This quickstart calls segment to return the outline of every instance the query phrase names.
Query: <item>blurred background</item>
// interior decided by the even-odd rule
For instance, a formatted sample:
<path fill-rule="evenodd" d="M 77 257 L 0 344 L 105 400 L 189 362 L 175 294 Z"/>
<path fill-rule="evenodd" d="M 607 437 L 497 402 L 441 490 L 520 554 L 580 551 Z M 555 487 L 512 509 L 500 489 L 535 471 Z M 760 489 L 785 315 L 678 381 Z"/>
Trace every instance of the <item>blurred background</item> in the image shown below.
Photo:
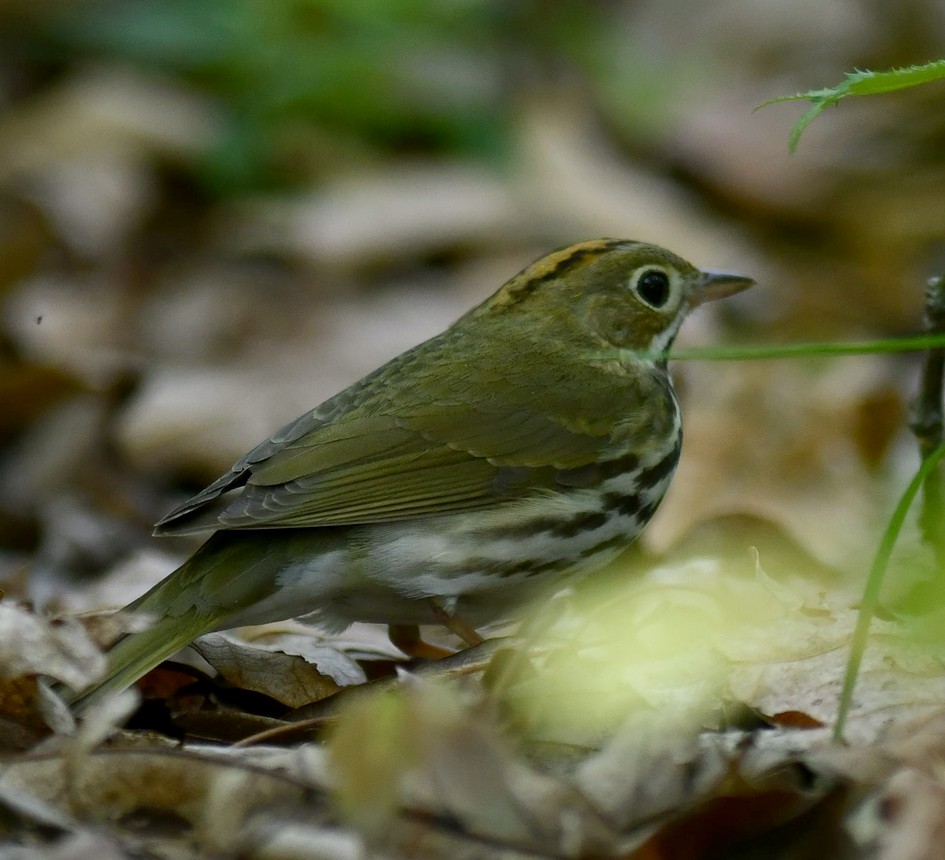
<path fill-rule="evenodd" d="M 0 587 L 9 594 L 63 606 L 124 602 L 172 567 L 185 546 L 149 538 L 151 523 L 272 431 L 400 351 L 435 333 L 551 248 L 602 235 L 661 243 L 700 266 L 741 271 L 758 278 L 758 289 L 695 315 L 679 343 L 700 344 L 870 338 L 911 333 L 920 327 L 924 281 L 945 267 L 945 96 L 941 84 L 868 100 L 848 100 L 816 121 L 789 157 L 786 138 L 802 104 L 755 108 L 766 99 L 838 83 L 853 68 L 882 69 L 937 59 L 945 42 L 945 3 L 922 0 L 713 0 L 584 0 L 0 0 Z M 905 426 L 919 362 L 917 356 L 675 364 L 686 421 L 686 446 L 677 479 L 646 540 L 656 550 L 671 548 L 688 529 L 733 512 L 767 519 L 825 561 L 855 567 L 872 552 L 893 495 L 917 460 Z M 109 571 L 125 575 L 126 590 L 76 600 L 69 585 Z"/>

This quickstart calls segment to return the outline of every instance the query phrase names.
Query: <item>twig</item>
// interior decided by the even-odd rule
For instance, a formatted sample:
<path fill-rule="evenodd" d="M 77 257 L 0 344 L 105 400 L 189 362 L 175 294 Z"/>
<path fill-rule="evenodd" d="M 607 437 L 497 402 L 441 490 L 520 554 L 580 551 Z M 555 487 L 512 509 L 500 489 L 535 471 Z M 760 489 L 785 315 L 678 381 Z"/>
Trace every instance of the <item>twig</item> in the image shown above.
<path fill-rule="evenodd" d="M 945 411 L 943 407 L 943 380 L 945 376 L 945 348 L 934 348 L 927 351 L 919 391 L 913 404 L 911 427 L 917 439 L 920 455 L 923 459 L 940 446 L 945 438 Z M 931 472 L 925 482 L 919 524 L 924 541 L 932 548 L 939 568 L 945 568 L 945 481 L 941 470 L 936 469 Z M 945 331 L 945 274 L 931 279 L 927 284 L 924 326 L 926 334 L 939 334 Z"/>

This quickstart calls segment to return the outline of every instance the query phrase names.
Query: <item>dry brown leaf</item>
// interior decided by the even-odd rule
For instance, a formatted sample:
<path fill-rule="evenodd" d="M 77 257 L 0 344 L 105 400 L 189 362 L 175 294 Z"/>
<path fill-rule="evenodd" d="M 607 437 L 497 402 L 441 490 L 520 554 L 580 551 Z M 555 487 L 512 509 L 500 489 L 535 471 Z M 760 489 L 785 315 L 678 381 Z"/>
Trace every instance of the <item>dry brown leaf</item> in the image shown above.
<path fill-rule="evenodd" d="M 664 818 L 671 812 L 678 812 L 711 795 L 712 790 L 726 778 L 733 751 L 726 747 L 723 738 L 702 735 L 702 714 L 697 712 L 679 712 L 656 715 L 640 711 L 628 719 L 612 739 L 578 766 L 574 776 L 575 784 L 602 815 L 622 833 Z"/>
<path fill-rule="evenodd" d="M 517 760 L 488 717 L 464 707 L 460 698 L 448 688 L 407 678 L 399 691 L 359 699 L 341 715 L 329 741 L 330 771 L 344 815 L 376 841 L 389 830 L 400 807 L 453 822 L 472 839 L 569 857 L 604 851 L 614 843 L 614 836 L 592 807 L 565 781 L 540 773 Z"/>
<path fill-rule="evenodd" d="M 200 854 L 234 854 L 255 844 L 257 829 L 270 835 L 273 824 L 286 812 L 314 799 L 310 789 L 275 773 L 265 773 L 234 760 L 223 761 L 180 751 L 117 750 L 92 753 L 70 761 L 54 756 L 25 757 L 8 762 L 0 779 L 0 798 L 15 793 L 53 807 L 77 819 L 98 822 L 98 827 L 120 839 L 127 849 L 139 854 L 147 845 L 165 851 L 175 845 L 177 853 L 195 844 Z M 175 823 L 170 833 L 162 824 Z"/>
<path fill-rule="evenodd" d="M 893 773 L 851 814 L 848 824 L 852 836 L 860 849 L 881 860 L 938 860 L 942 855 L 942 847 L 945 843 L 945 782 L 940 774 L 923 773 L 914 769 L 902 768 Z"/>
<path fill-rule="evenodd" d="M 77 622 L 67 619 L 53 621 L 39 616 L 20 605 L 8 601 L 0 603 L 0 679 L 10 680 L 28 675 L 44 674 L 63 682 L 76 689 L 89 685 L 104 674 L 106 667 L 105 657 Z"/>
<path fill-rule="evenodd" d="M 297 201 L 277 200 L 246 209 L 240 226 L 229 225 L 225 235 L 237 238 L 242 251 L 251 248 L 286 254 L 337 267 L 353 268 L 378 259 L 424 253 L 460 242 L 501 240 L 520 223 L 520 212 L 507 184 L 497 174 L 471 163 L 402 162 L 387 165 L 385 170 L 340 179 Z"/>
<path fill-rule="evenodd" d="M 300 624 L 301 632 L 291 632 L 291 628 L 280 629 L 280 625 L 272 625 L 253 629 L 243 628 L 241 632 L 242 641 L 257 649 L 300 657 L 313 666 L 322 674 L 330 678 L 340 687 L 362 684 L 367 680 L 362 667 L 342 649 L 333 637 L 326 638 L 313 628 Z"/>
<path fill-rule="evenodd" d="M 798 774 L 810 798 L 824 797 L 828 803 L 821 813 L 849 844 L 845 856 L 875 858 L 879 860 L 931 860 L 940 857 L 945 824 L 945 712 L 940 705 L 936 715 L 918 721 L 906 720 L 889 730 L 884 738 L 846 746 L 831 742 L 829 730 L 769 730 L 741 740 L 740 776 L 754 788 L 776 787 L 785 774 L 799 767 L 804 771 Z M 822 851 L 821 856 L 836 856 L 836 851 Z M 830 797 L 840 800 L 831 805 Z"/>
<path fill-rule="evenodd" d="M 155 185 L 151 161 L 157 153 L 174 157 L 188 156 L 209 147 L 220 129 L 218 113 L 209 102 L 170 81 L 130 71 L 130 67 L 84 67 L 0 116 L 0 181 L 17 182 L 48 212 L 61 237 L 85 253 L 102 254 L 118 250 L 154 205 Z"/>
<path fill-rule="evenodd" d="M 332 658 L 327 647 L 320 655 L 321 668 L 299 656 L 287 654 L 273 648 L 259 647 L 242 641 L 234 635 L 222 633 L 210 633 L 193 642 L 192 647 L 230 683 L 237 687 L 262 693 L 291 707 L 299 707 L 334 694 L 341 688 L 329 672 L 342 676 L 356 674 L 351 667 L 356 666 L 351 659 L 336 651 Z"/>

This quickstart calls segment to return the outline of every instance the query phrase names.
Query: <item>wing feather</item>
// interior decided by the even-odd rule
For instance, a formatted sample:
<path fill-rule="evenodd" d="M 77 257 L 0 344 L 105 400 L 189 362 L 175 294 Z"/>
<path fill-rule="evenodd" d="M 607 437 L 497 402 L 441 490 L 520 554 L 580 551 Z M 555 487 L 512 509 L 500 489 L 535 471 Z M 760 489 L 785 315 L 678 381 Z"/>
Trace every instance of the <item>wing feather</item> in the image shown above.
<path fill-rule="evenodd" d="M 164 518 L 157 526 L 157 534 L 182 534 L 231 529 L 322 527 L 383 522 L 477 508 L 511 500 L 545 488 L 561 489 L 569 483 L 558 474 L 586 466 L 609 454 L 616 425 L 630 427 L 645 440 L 649 432 L 638 416 L 621 414 L 611 399 L 599 397 L 600 371 L 574 367 L 562 379 L 550 378 L 548 390 L 536 391 L 527 368 L 521 368 L 522 346 L 509 337 L 505 344 L 487 352 L 480 362 L 453 358 L 464 351 L 462 345 L 435 339 L 407 353 L 288 426 L 247 454 L 224 476 Z M 666 388 L 665 380 L 649 380 L 650 391 L 640 391 L 640 377 L 620 373 L 610 380 L 614 395 L 632 403 Z M 417 350 L 440 351 L 430 357 L 436 376 L 400 372 L 413 364 Z"/>

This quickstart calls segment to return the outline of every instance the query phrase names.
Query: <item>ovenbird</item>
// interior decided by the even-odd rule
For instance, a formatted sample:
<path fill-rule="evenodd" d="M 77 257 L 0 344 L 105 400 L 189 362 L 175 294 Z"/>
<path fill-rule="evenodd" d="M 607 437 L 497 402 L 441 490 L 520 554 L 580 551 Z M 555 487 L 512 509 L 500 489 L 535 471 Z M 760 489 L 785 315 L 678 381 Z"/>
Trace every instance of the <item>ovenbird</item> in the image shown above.
<path fill-rule="evenodd" d="M 193 639 L 209 631 L 303 616 L 328 629 L 341 629 L 356 620 L 393 625 L 407 642 L 418 624 L 440 621 L 471 644 L 479 640 L 474 628 L 508 617 L 515 609 L 610 561 L 637 536 L 663 498 L 680 454 L 680 409 L 666 367 L 667 353 L 686 314 L 698 304 L 735 293 L 754 283 L 746 277 L 703 271 L 662 248 L 633 241 L 595 239 L 557 251 L 538 260 L 439 335 L 402 354 L 282 429 L 238 460 L 229 472 L 157 523 L 156 535 L 213 533 L 188 561 L 127 608 L 153 617 L 153 627 L 124 637 L 111 650 L 108 676 L 77 699 L 83 703 L 129 684 Z"/>

